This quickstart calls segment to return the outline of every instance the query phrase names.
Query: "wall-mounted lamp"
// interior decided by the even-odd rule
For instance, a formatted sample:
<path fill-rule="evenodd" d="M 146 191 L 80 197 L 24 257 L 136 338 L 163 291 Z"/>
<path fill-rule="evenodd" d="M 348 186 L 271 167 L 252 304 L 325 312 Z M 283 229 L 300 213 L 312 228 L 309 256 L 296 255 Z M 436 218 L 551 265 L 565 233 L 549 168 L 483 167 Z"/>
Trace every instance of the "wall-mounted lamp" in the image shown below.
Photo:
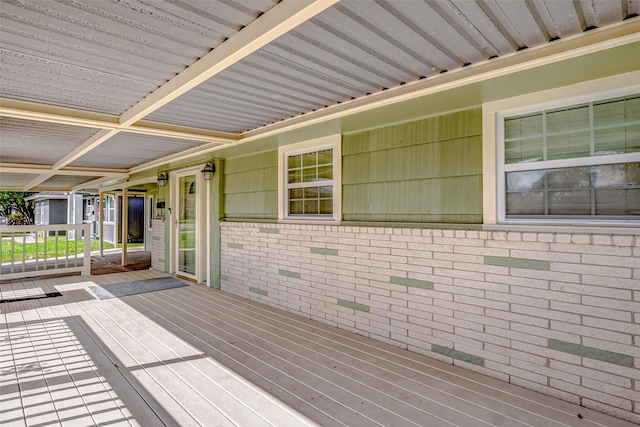
<path fill-rule="evenodd" d="M 165 209 L 166 205 L 164 200 L 160 201 L 159 200 L 156 204 L 156 217 L 164 219 L 165 217 Z"/>
<path fill-rule="evenodd" d="M 205 180 L 210 181 L 212 178 L 215 172 L 215 165 L 213 165 L 209 162 L 207 162 L 203 169 L 201 171 Z"/>
<path fill-rule="evenodd" d="M 167 185 L 168 181 L 168 174 L 166 171 L 162 171 L 158 173 L 157 179 L 157 183 L 160 187 L 164 187 Z"/>

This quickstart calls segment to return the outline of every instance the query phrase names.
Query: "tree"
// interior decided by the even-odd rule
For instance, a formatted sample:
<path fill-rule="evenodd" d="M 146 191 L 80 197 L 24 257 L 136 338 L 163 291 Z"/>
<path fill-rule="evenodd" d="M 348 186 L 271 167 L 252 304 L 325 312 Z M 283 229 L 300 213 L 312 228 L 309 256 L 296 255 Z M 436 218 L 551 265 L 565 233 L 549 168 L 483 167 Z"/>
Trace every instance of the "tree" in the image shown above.
<path fill-rule="evenodd" d="M 3 215 L 8 217 L 9 215 L 17 213 L 22 215 L 28 224 L 33 224 L 34 218 L 34 203 L 24 199 L 36 193 L 28 192 L 18 192 L 0 191 L 0 208 L 3 212 Z"/>

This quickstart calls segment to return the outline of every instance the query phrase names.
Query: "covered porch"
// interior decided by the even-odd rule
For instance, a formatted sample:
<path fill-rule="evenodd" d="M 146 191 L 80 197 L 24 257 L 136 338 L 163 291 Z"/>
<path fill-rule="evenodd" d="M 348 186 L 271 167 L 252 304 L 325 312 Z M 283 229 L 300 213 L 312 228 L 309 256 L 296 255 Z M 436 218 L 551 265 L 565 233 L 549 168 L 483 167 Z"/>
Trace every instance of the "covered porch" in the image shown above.
<path fill-rule="evenodd" d="M 179 280 L 154 269 L 87 277 L 83 276 L 58 277 L 0 284 L 3 300 L 58 291 L 63 296 L 3 303 L 0 332 L 3 344 L 0 362 L 2 397 L 0 423 L 5 426 L 42 425 L 237 425 L 244 426 L 355 425 L 561 426 L 632 426 L 627 422 L 382 343 L 204 286 L 184 283 L 183 287 L 99 300 L 90 286 L 108 287 L 113 284 L 153 280 Z"/>

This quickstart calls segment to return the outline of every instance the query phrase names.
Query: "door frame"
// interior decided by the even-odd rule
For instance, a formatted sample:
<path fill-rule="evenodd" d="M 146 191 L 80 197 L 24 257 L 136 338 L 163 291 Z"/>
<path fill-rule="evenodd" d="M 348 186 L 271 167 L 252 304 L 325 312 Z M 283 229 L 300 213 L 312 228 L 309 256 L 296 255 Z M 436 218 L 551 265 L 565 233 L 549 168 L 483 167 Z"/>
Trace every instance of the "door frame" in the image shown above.
<path fill-rule="evenodd" d="M 210 243 L 209 232 L 209 202 L 210 198 L 209 181 L 204 180 L 201 171 L 205 164 L 170 172 L 170 196 L 172 208 L 169 215 L 170 219 L 170 274 L 178 275 L 198 283 L 207 283 L 210 269 L 207 249 Z M 178 271 L 179 259 L 178 235 L 179 195 L 179 178 L 195 174 L 196 180 L 196 257 L 195 274 L 193 275 Z"/>

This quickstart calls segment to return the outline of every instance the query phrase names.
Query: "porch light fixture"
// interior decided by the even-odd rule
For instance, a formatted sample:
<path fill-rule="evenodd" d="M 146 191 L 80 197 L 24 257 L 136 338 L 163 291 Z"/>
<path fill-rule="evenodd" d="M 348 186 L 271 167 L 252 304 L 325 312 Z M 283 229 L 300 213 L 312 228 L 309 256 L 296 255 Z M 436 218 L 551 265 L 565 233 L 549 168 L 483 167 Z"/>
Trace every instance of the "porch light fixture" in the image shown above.
<path fill-rule="evenodd" d="M 215 172 L 215 165 L 213 165 L 209 162 L 207 162 L 203 169 L 201 171 L 205 180 L 210 181 L 212 178 Z"/>
<path fill-rule="evenodd" d="M 160 173 L 159 171 L 157 178 L 157 182 L 158 186 L 163 187 L 164 187 L 167 185 L 168 181 L 168 173 L 165 171 L 161 171 Z"/>

